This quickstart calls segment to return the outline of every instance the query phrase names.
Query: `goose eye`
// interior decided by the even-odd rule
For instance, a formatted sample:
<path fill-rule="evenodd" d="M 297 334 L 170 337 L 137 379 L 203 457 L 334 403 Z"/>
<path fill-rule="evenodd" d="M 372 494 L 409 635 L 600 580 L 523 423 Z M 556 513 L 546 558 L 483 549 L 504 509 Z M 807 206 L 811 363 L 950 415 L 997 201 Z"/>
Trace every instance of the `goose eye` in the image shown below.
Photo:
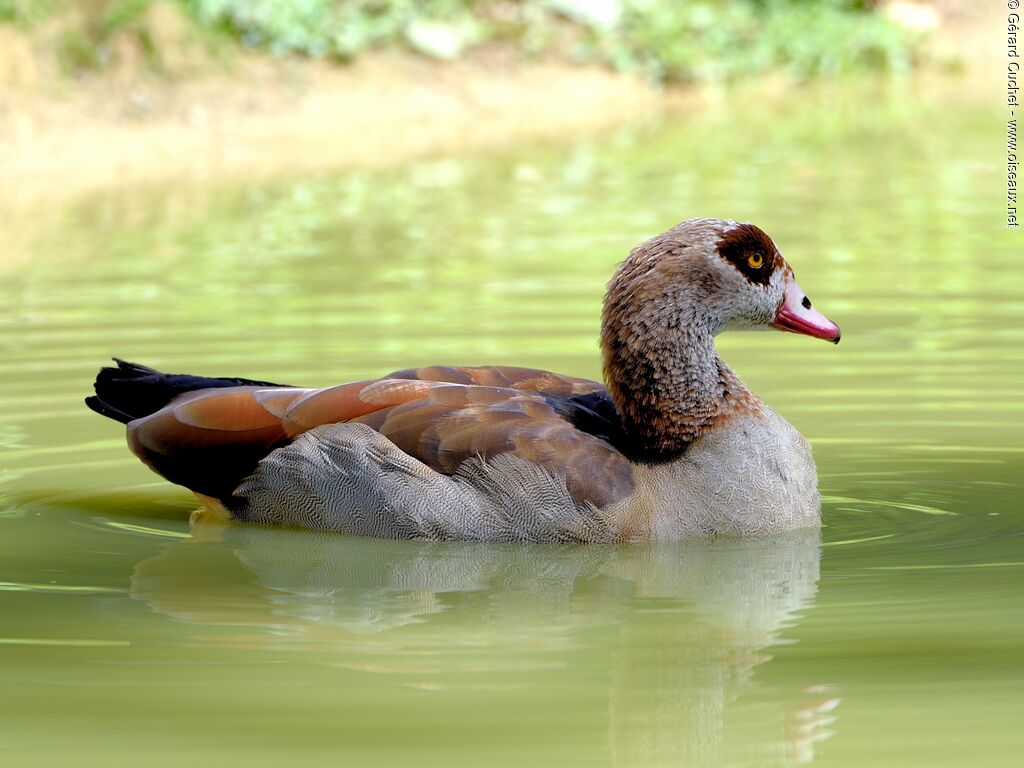
<path fill-rule="evenodd" d="M 759 252 L 753 254 L 748 257 L 748 265 L 752 268 L 757 269 L 763 267 L 764 261 L 763 254 Z"/>

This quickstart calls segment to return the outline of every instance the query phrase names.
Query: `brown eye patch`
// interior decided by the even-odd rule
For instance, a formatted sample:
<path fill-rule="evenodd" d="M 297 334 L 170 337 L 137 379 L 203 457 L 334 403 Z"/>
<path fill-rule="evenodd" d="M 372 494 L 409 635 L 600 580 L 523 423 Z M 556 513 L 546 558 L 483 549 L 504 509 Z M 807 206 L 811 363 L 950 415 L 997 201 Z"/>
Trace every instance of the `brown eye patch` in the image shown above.
<path fill-rule="evenodd" d="M 753 283 L 763 285 L 767 284 L 773 272 L 781 260 L 775 245 L 769 236 L 754 224 L 744 223 L 736 226 L 724 233 L 718 242 L 717 249 L 720 256 L 731 264 Z"/>

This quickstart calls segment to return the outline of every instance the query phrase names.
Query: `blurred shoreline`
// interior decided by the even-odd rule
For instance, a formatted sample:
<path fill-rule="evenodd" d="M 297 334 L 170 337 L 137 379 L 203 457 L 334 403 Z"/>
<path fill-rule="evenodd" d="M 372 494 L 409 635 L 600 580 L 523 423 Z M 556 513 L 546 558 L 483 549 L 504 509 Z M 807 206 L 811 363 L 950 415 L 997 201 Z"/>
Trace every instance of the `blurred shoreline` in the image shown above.
<path fill-rule="evenodd" d="M 497 44 L 455 61 L 443 62 L 395 50 L 366 53 L 347 65 L 309 59 L 243 52 L 226 61 L 213 61 L 168 18 L 152 25 L 152 38 L 172 65 L 173 75 L 149 72 L 127 42 L 117 53 L 121 66 L 100 74 L 68 78 L 40 65 L 33 46 L 37 37 L 0 25 L 0 210 L 25 210 L 41 202 L 67 200 L 93 191 L 146 183 L 260 180 L 286 174 L 388 166 L 417 158 L 496 149 L 532 141 L 563 140 L 712 103 L 726 97 L 723 88 L 700 86 L 661 87 L 600 65 L 575 65 L 554 57 L 529 59 Z M 906 6 L 935 9 L 937 28 L 929 46 L 942 60 L 957 61 L 968 81 L 990 70 L 992 57 L 967 51 L 982 51 L 990 30 L 997 29 L 999 7 L 972 9 L 951 1 Z M 798 87 L 785 79 L 763 76 L 740 87 L 767 97 Z"/>
<path fill-rule="evenodd" d="M 57 96 L 13 92 L 0 123 L 0 203 L 67 197 L 100 188 L 157 181 L 269 177 L 284 169 L 295 171 L 382 167 L 418 157 L 497 148 L 516 142 L 564 138 L 653 116 L 680 98 L 637 79 L 596 67 L 579 67 L 557 63 L 528 63 L 510 67 L 469 60 L 441 64 L 399 53 L 375 53 L 345 67 L 312 61 L 278 61 L 256 55 L 235 63 L 231 72 L 175 82 L 104 79 L 81 83 Z"/>

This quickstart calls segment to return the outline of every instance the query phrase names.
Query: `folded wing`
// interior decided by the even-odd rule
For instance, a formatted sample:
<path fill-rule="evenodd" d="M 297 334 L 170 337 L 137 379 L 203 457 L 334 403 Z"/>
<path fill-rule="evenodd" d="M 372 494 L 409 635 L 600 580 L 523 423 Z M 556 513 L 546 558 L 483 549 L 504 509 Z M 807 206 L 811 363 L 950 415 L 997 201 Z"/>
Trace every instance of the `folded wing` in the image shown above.
<path fill-rule="evenodd" d="M 178 397 L 158 412 L 128 424 L 130 445 L 135 453 L 160 474 L 199 493 L 219 498 L 229 498 L 240 481 L 271 451 L 314 427 L 339 422 L 363 422 L 390 440 L 404 452 L 438 472 L 451 476 L 466 459 L 512 453 L 565 478 L 568 490 L 577 502 L 603 507 L 626 496 L 633 489 L 630 463 L 615 446 L 620 434 L 619 420 L 604 388 L 595 382 L 533 369 L 493 366 L 477 368 L 432 367 L 399 371 L 381 379 L 356 382 L 318 390 L 293 388 L 246 386 L 201 390 Z"/>

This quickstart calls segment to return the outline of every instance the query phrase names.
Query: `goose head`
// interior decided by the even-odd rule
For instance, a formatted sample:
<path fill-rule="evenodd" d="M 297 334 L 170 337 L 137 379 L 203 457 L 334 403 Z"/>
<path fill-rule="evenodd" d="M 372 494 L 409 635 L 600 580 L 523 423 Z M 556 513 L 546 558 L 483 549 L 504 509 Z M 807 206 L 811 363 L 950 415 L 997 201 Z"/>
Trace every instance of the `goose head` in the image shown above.
<path fill-rule="evenodd" d="M 636 247 L 622 265 L 609 286 L 604 320 L 615 320 L 661 330 L 704 331 L 713 336 L 724 330 L 782 330 L 839 343 L 840 328 L 817 310 L 796 281 L 794 273 L 771 238 L 755 224 L 707 218 L 689 219 Z"/>

